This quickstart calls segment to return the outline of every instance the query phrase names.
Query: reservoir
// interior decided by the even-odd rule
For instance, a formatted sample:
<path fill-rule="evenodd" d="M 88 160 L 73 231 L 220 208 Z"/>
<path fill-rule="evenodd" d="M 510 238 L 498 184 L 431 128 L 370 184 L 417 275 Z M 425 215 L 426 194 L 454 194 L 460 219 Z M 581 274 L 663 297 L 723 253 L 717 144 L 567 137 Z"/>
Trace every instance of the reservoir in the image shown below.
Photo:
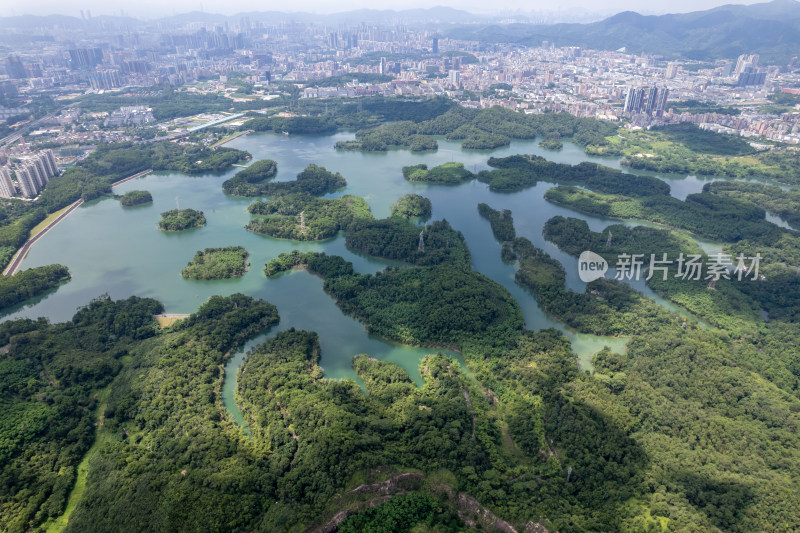
<path fill-rule="evenodd" d="M 361 322 L 343 314 L 322 288 L 322 280 L 305 272 L 292 271 L 267 280 L 263 273 L 264 263 L 281 253 L 297 249 L 343 256 L 361 273 L 371 273 L 399 263 L 367 257 L 346 249 L 343 234 L 324 241 L 303 242 L 275 239 L 244 230 L 250 216 L 245 209 L 254 199 L 233 198 L 222 193 L 222 183 L 241 169 L 235 167 L 221 174 L 190 176 L 167 172 L 153 173 L 114 188 L 116 194 L 139 189 L 151 191 L 153 204 L 123 208 L 116 199 L 104 198 L 83 205 L 41 239 L 30 251 L 21 268 L 58 263 L 68 266 L 73 278 L 53 291 L 6 314 L 3 319 L 44 316 L 55 322 L 69 320 L 78 307 L 105 293 L 116 300 L 134 295 L 155 298 L 164 304 L 166 313 L 192 313 L 213 294 L 227 295 L 239 292 L 269 301 L 278 307 L 281 324 L 247 344 L 263 341 L 264 336 L 289 327 L 317 331 L 322 347 L 320 364 L 329 378 L 356 378 L 351 366 L 352 356 L 363 353 L 400 364 L 420 384 L 419 359 L 438 350 L 397 345 L 369 335 Z M 460 161 L 471 171 L 485 170 L 488 157 L 533 153 L 558 162 L 574 164 L 587 160 L 618 167 L 618 161 L 585 156 L 581 147 L 565 142 L 562 152 L 542 151 L 535 141 L 513 141 L 511 146 L 489 152 L 461 150 L 459 143 L 439 139 L 438 151 L 418 154 L 400 148 L 381 153 L 337 152 L 333 147 L 337 141 L 351 139 L 352 133 L 318 136 L 289 136 L 270 134 L 253 134 L 237 138 L 227 146 L 251 152 L 253 160 L 272 159 L 278 162 L 277 181 L 291 180 L 311 162 L 344 175 L 348 187 L 329 196 L 352 194 L 366 198 L 376 219 L 389 216 L 391 204 L 404 194 L 417 193 L 432 200 L 433 220 L 444 219 L 464 234 L 472 256 L 473 268 L 505 287 L 520 304 L 527 328 L 536 330 L 553 327 L 565 332 L 586 368 L 593 354 L 606 346 L 622 351 L 627 339 L 577 334 L 541 311 L 533 295 L 514 282 L 515 265 L 501 262 L 500 243 L 495 240 L 488 222 L 478 215 L 477 203 L 485 202 L 495 209 L 511 209 L 518 235 L 527 238 L 565 265 L 568 288 L 582 292 L 585 286 L 578 277 L 577 260 L 542 238 L 543 223 L 555 215 L 585 219 L 594 232 L 618 221 L 582 215 L 543 200 L 544 193 L 555 184 L 540 182 L 534 187 L 515 193 L 494 193 L 477 180 L 455 186 L 411 183 L 403 178 L 402 166 L 424 163 L 431 167 L 450 161 Z M 250 251 L 250 270 L 241 278 L 217 281 L 184 280 L 179 273 L 199 249 L 239 245 Z M 156 228 L 161 212 L 177 207 L 203 210 L 208 223 L 205 227 L 177 233 L 165 233 Z M 236 417 L 233 395 L 235 373 L 244 357 L 244 349 L 233 357 L 226 368 L 225 401 Z M 703 182 L 690 177 L 684 184 L 672 176 L 663 179 L 683 195 L 701 190 Z M 641 282 L 634 287 L 672 309 L 680 309 L 658 298 Z"/>

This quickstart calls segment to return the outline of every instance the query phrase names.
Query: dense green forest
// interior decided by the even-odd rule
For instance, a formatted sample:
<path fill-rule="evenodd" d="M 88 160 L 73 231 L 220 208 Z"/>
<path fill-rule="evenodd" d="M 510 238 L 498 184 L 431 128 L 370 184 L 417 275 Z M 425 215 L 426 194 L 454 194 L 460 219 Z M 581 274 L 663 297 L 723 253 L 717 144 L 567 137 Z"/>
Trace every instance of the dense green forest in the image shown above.
<path fill-rule="evenodd" d="M 205 250 L 196 252 L 194 257 L 181 272 L 181 276 L 188 279 L 207 280 L 225 279 L 243 276 L 248 266 L 247 260 L 249 253 L 242 246 L 231 246 L 222 248 L 206 248 Z"/>
<path fill-rule="evenodd" d="M 559 138 L 555 137 L 551 137 L 543 140 L 539 142 L 538 146 L 544 149 L 554 151 L 559 151 L 563 149 L 563 143 Z"/>
<path fill-rule="evenodd" d="M 633 175 L 590 162 L 583 162 L 576 165 L 554 163 L 536 155 L 515 155 L 502 158 L 490 158 L 487 163 L 495 170 L 479 172 L 477 177 L 481 181 L 489 184 L 490 191 L 511 192 L 534 186 L 539 181 L 583 186 L 596 191 L 612 194 L 625 194 L 631 196 L 656 196 L 669 194 L 669 185 L 654 177 Z"/>
<path fill-rule="evenodd" d="M 296 193 L 305 193 L 316 196 L 333 192 L 346 186 L 347 183 L 344 177 L 338 173 L 333 173 L 320 166 L 313 164 L 309 164 L 303 171 L 298 174 L 296 179 L 292 181 L 287 181 L 263 183 L 259 185 L 260 192 L 259 196 L 273 196 Z"/>
<path fill-rule="evenodd" d="M 148 191 L 140 190 L 133 190 L 125 193 L 119 197 L 121 205 L 126 206 L 133 206 L 153 202 L 152 195 Z"/>
<path fill-rule="evenodd" d="M 22 270 L 11 276 L 0 276 L 0 309 L 4 309 L 33 298 L 57 286 L 62 282 L 71 278 L 68 268 L 62 265 L 54 264 Z"/>
<path fill-rule="evenodd" d="M 775 150 L 756 153 L 745 140 L 734 136 L 702 130 L 688 123 L 662 128 L 655 128 L 648 130 L 620 131 L 616 136 L 606 138 L 606 145 L 595 151 L 587 148 L 587 153 L 625 155 L 621 163 L 635 169 L 646 170 L 662 173 L 691 174 L 726 177 L 736 179 L 757 179 L 792 185 L 800 184 L 800 153 L 795 150 Z"/>
<path fill-rule="evenodd" d="M 487 150 L 509 145 L 512 139 L 532 139 L 538 134 L 550 139 L 569 138 L 582 145 L 607 145 L 606 137 L 615 133 L 617 127 L 597 120 L 576 118 L 566 113 L 550 113 L 529 115 L 498 107 L 476 110 L 456 106 L 442 112 L 440 107 L 437 115 L 431 115 L 420 120 L 411 116 L 402 116 L 400 121 L 356 131 L 356 141 L 339 141 L 335 148 L 347 150 L 384 151 L 391 146 L 403 146 L 415 151 L 437 149 L 434 135 L 444 135 L 447 140 L 460 140 L 462 149 L 476 149 Z"/>
<path fill-rule="evenodd" d="M 493 169 L 478 176 L 493 190 L 516 191 L 542 181 L 558 184 L 545 197 L 573 211 L 614 218 L 646 219 L 669 227 L 591 226 L 579 218 L 553 217 L 542 227 L 544 237 L 572 257 L 591 249 L 613 264 L 621 253 L 709 259 L 692 235 L 717 241 L 725 254 L 761 255 L 759 276 L 682 279 L 675 259 L 646 281 L 657 294 L 689 311 L 676 314 L 617 279 L 599 279 L 578 290 L 567 290 L 568 268 L 516 232 L 511 211 L 478 205 L 501 244 L 502 258 L 516 266 L 515 279 L 547 314 L 579 333 L 624 337 L 626 348 L 606 349 L 579 363 L 567 337 L 557 330 L 527 331 L 520 307 L 505 288 L 473 269 L 465 236 L 445 220 L 417 226 L 408 218 L 431 215 L 427 199 L 409 194 L 392 206 L 392 218 L 375 220 L 364 198 L 322 198 L 346 185 L 344 177 L 312 164 L 290 182 L 273 182 L 275 162 L 256 162 L 228 189 L 270 197 L 250 205 L 250 230 L 295 240 L 328 237 L 343 229 L 348 249 L 405 264 L 362 275 L 343 257 L 296 250 L 268 260 L 264 272 L 268 278 L 297 267 L 323 278 L 323 288 L 342 311 L 361 321 L 370 334 L 430 350 L 419 366 L 419 386 L 404 368 L 370 354 L 352 354 L 355 380 L 326 378 L 323 347 L 315 331 L 267 331 L 280 321 L 275 305 L 240 294 L 212 297 L 188 318 L 160 330 L 152 316 L 165 310 L 153 299 L 93 300 L 64 324 L 25 319 L 0 322 L 0 530 L 13 533 L 44 530 L 87 531 L 512 531 L 689 531 L 710 532 L 792 531 L 800 529 L 800 332 L 799 234 L 765 221 L 766 211 L 796 222 L 799 208 L 795 192 L 759 183 L 715 182 L 682 201 L 672 197 L 665 183 L 592 164 L 562 165 L 525 155 L 489 159 Z M 629 140 L 627 131 L 612 142 L 617 126 L 551 113 L 508 118 L 506 110 L 470 111 L 438 98 L 422 101 L 366 99 L 357 103 L 334 101 L 332 112 L 313 121 L 266 117 L 269 128 L 292 132 L 407 119 L 426 136 L 441 135 L 570 138 L 592 150 L 617 149 Z M 140 169 L 207 164 L 191 146 L 154 144 L 99 148 L 45 204 L 8 202 L 0 210 L 0 253 L 12 252 L 49 210 L 77 194 L 107 194 L 110 183 Z M 737 142 L 716 146 L 717 138 L 690 129 L 642 132 L 657 149 L 698 141 L 688 160 L 776 168 L 795 165 L 791 151 L 753 155 Z M 39 294 L 70 276 L 66 268 L 53 264 L 0 280 L 0 293 L 11 302 Z M 247 428 L 237 425 L 222 400 L 224 365 L 246 341 L 267 332 L 266 340 L 252 348 L 239 369 L 234 396 Z M 198 252 L 189 270 L 232 273 L 246 266 L 246 250 L 232 247 Z M 474 177 L 462 165 L 407 167 L 409 172 L 459 184 Z M 211 166 L 244 160 L 246 153 L 222 150 Z M 436 351 L 457 350 L 457 359 Z"/>
<path fill-rule="evenodd" d="M 360 220 L 347 228 L 345 243 L 347 247 L 369 255 L 386 259 L 399 260 L 418 265 L 434 265 L 444 263 L 451 263 L 468 267 L 470 263 L 470 254 L 462 234 L 452 228 L 446 220 L 436 221 L 421 227 L 406 221 L 392 218 L 380 220 Z"/>
<path fill-rule="evenodd" d="M 393 203 L 390 209 L 392 217 L 396 217 L 409 219 L 411 218 L 423 220 L 430 218 L 432 211 L 432 205 L 429 199 L 416 194 L 406 194 Z"/>
<path fill-rule="evenodd" d="M 747 201 L 721 194 L 702 193 L 688 195 L 685 202 L 669 196 L 662 197 L 634 198 L 625 196 L 601 194 L 572 187 L 560 186 L 547 191 L 545 198 L 549 201 L 588 214 L 614 218 L 630 218 L 646 220 L 686 230 L 703 238 L 737 244 L 748 248 L 756 248 L 770 262 L 782 262 L 793 264 L 800 260 L 800 236 L 795 232 L 778 226 L 765 220 L 765 209 Z"/>
<path fill-rule="evenodd" d="M 263 215 L 251 219 L 245 229 L 272 237 L 299 240 L 319 240 L 334 236 L 338 231 L 346 229 L 359 220 L 372 218 L 369 205 L 362 197 L 347 195 L 335 199 L 317 198 L 305 193 L 279 195 L 272 200 L 255 202 L 247 208 L 252 215 Z"/>
<path fill-rule="evenodd" d="M 487 204 L 481 202 L 478 206 L 478 211 L 481 216 L 489 220 L 495 238 L 500 241 L 514 241 L 516 234 L 511 211 L 506 209 L 499 211 L 493 209 Z"/>
<path fill-rule="evenodd" d="M 758 183 L 731 181 L 718 181 L 704 185 L 703 191 L 715 194 L 724 195 L 739 200 L 743 200 L 763 208 L 770 213 L 780 217 L 793 226 L 800 228 L 800 190 L 784 190 L 776 186 Z"/>
<path fill-rule="evenodd" d="M 48 372 L 26 363 L 21 370 L 39 376 L 37 388 L 25 390 L 31 399 L 53 387 L 47 380 L 60 365 L 25 340 L 34 334 L 47 340 L 54 357 L 78 358 L 84 365 L 96 345 L 110 366 L 100 381 L 84 380 L 87 400 L 110 382 L 100 410 L 95 402 L 77 413 L 87 428 L 80 446 L 64 447 L 60 464 L 22 462 L 20 449 L 34 450 L 36 442 L 59 442 L 45 432 L 21 441 L 10 453 L 17 470 L 3 468 L 3 475 L 23 476 L 38 488 L 40 476 L 74 467 L 92 441 L 94 412 L 104 413 L 101 452 L 93 455 L 84 493 L 71 517 L 66 531 L 123 530 L 228 531 L 232 529 L 303 530 L 346 515 L 341 528 L 364 528 L 378 520 L 401 530 L 423 524 L 445 531 L 461 528 L 458 516 L 501 519 L 521 530 L 527 524 L 567 531 L 672 529 L 750 531 L 797 523 L 794 451 L 800 443 L 794 428 L 800 403 L 791 347 L 798 333 L 783 322 L 762 322 L 756 329 L 706 329 L 669 312 L 618 282 L 599 280 L 583 294 L 565 290 L 563 267 L 521 237 L 512 243 L 520 261 L 517 281 L 533 290 L 542 307 L 580 331 L 632 335 L 626 352 L 601 351 L 594 359 L 594 374 L 580 372 L 567 340 L 556 331 L 526 332 L 516 304 L 500 286 L 454 262 L 360 275 L 342 258 L 316 253 L 288 253 L 267 264 L 267 275 L 299 265 L 325 278 L 325 288 L 343 310 L 363 320 L 371 332 L 399 341 L 459 347 L 472 373 L 468 376 L 448 357 L 434 354 L 421 361 L 422 388 L 398 366 L 361 355 L 352 364 L 366 386 L 366 395 L 352 381 L 326 380 L 319 365 L 320 347 L 315 333 L 289 329 L 256 346 L 240 369 L 236 395 L 251 433 L 245 438 L 227 417 L 218 397 L 222 363 L 231 349 L 278 319 L 274 307 L 240 295 L 212 298 L 191 318 L 158 335 L 151 317 L 161 308 L 149 300 L 134 301 L 143 311 L 123 311 L 124 302 L 97 301 L 64 326 L 20 320 L 0 326 L 11 347 L 0 368 L 8 376 L 10 361 L 36 354 Z M 72 477 L 59 492 L 44 492 L 41 500 L 28 500 L 15 480 L 3 501 L 26 501 L 28 512 L 3 512 L 15 532 L 61 514 Z M 674 237 L 661 229 L 633 228 L 630 237 L 611 227 L 620 246 L 660 247 Z M 583 226 L 556 233 L 556 220 L 548 229 L 573 248 L 605 239 L 608 231 L 592 234 Z M 59 348 L 75 338 L 86 346 L 73 353 Z M 31 403 L 16 390 L 11 401 Z M 732 343 L 743 334 L 756 343 Z M 738 460 L 729 461 L 731 445 Z"/>
<path fill-rule="evenodd" d="M 164 231 L 180 231 L 205 226 L 206 220 L 202 211 L 198 211 L 190 208 L 174 209 L 161 213 L 161 219 L 158 223 L 158 227 Z"/>
<path fill-rule="evenodd" d="M 109 384 L 122 366 L 121 360 L 135 343 L 156 334 L 154 315 L 164 309 L 157 301 L 131 298 L 123 301 L 95 300 L 78 312 L 70 323 L 52 325 L 43 319 L 10 321 L 0 324 L 0 337 L 6 349 L 0 361 L 0 404 L 0 427 L 2 431 L 0 450 L 0 509 L 0 530 L 12 532 L 25 532 L 62 513 L 75 479 L 78 464 L 94 440 L 98 392 Z"/>
<path fill-rule="evenodd" d="M 253 197 L 262 196 L 265 183 L 275 177 L 277 173 L 277 163 L 272 160 L 261 160 L 253 163 L 245 169 L 236 173 L 233 178 L 226 180 L 223 184 L 223 191 L 227 194 L 248 197 Z"/>

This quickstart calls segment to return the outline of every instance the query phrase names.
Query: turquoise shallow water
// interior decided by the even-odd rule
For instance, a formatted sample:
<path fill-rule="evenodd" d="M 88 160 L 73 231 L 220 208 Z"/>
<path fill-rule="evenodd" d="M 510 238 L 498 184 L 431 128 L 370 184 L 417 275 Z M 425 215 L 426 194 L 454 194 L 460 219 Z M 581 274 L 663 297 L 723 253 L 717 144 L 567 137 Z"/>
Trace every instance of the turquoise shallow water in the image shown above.
<path fill-rule="evenodd" d="M 363 256 L 345 249 L 343 235 L 322 242 L 304 243 L 270 238 L 248 232 L 243 228 L 250 218 L 245 209 L 251 200 L 224 196 L 220 184 L 240 169 L 234 168 L 224 173 L 191 177 L 174 173 L 155 173 L 114 188 L 117 195 L 133 189 L 147 189 L 155 199 L 152 205 L 123 208 L 116 199 L 105 198 L 82 206 L 38 242 L 23 263 L 23 269 L 57 262 L 69 267 L 74 279 L 37 300 L 7 314 L 3 319 L 45 316 L 54 321 L 68 320 L 78 307 L 103 294 L 119 299 L 134 295 L 156 298 L 164 303 L 167 313 L 191 313 L 212 295 L 240 292 L 268 300 L 277 306 L 282 320 L 270 333 L 291 327 L 318 331 L 322 347 L 321 364 L 328 377 L 357 379 L 349 364 L 354 355 L 364 353 L 401 364 L 419 382 L 418 361 L 435 350 L 396 345 L 366 334 L 363 324 L 341 313 L 330 297 L 323 293 L 321 280 L 305 272 L 291 272 L 269 280 L 262 275 L 265 261 L 291 249 L 322 251 L 346 257 L 360 273 L 376 272 L 393 263 Z M 423 163 L 433 166 L 450 161 L 461 161 L 473 172 L 485 168 L 489 155 L 500 157 L 518 153 L 535 153 L 555 161 L 569 163 L 591 160 L 618 167 L 616 160 L 587 157 L 580 148 L 567 142 L 563 151 L 554 153 L 541 150 L 535 141 L 515 142 L 509 147 L 491 152 L 462 152 L 458 143 L 441 140 L 439 151 L 417 155 L 403 149 L 380 153 L 336 152 L 333 148 L 335 141 L 352 137 L 345 133 L 328 136 L 247 135 L 232 141 L 229 146 L 249 151 L 255 159 L 270 158 L 278 161 L 278 180 L 290 180 L 311 162 L 344 174 L 349 186 L 333 195 L 354 194 L 366 198 L 376 218 L 388 216 L 391 204 L 401 195 L 412 192 L 431 198 L 434 219 L 447 219 L 455 229 L 462 231 L 471 251 L 474 268 L 506 287 L 520 304 L 528 329 L 557 328 L 569 336 L 584 365 L 604 344 L 620 351 L 627 340 L 576 334 L 542 312 L 529 292 L 514 283 L 515 267 L 500 261 L 500 244 L 494 239 L 488 222 L 477 214 L 477 204 L 484 201 L 496 209 L 512 209 L 518 233 L 565 264 L 568 288 L 582 292 L 584 285 L 577 277 L 577 261 L 542 238 L 542 227 L 549 218 L 559 215 L 583 218 L 595 232 L 616 221 L 581 215 L 543 200 L 544 192 L 553 185 L 546 183 L 512 194 L 492 193 L 485 184 L 475 181 L 456 186 L 446 186 L 408 183 L 402 176 L 402 166 Z M 250 252 L 251 268 L 242 278 L 218 281 L 194 281 L 181 278 L 180 271 L 199 249 L 241 244 Z M 179 233 L 163 233 L 156 226 L 160 213 L 178 205 L 203 210 L 208 222 L 206 227 Z M 664 177 L 678 197 L 701 190 L 704 180 Z M 227 365 L 225 387 L 225 403 L 232 407 L 235 372 L 244 357 L 243 349 Z M 649 296 L 656 297 L 642 282 L 634 286 Z M 263 335 L 250 344 L 263 341 Z M 678 309 L 658 298 L 662 304 Z"/>

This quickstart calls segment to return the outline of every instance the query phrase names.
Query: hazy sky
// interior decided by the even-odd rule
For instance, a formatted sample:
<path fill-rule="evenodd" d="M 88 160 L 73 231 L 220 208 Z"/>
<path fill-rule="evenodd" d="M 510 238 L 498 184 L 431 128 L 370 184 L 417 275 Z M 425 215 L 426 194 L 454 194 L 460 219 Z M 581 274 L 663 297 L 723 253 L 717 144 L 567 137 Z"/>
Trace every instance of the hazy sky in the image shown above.
<path fill-rule="evenodd" d="M 73 0 L 66 1 L 52 0 L 30 0 L 26 1 L 2 0 L 0 4 L 0 16 L 31 14 L 41 15 L 50 14 L 62 14 L 80 16 L 80 10 L 91 10 L 92 15 L 110 14 L 119 15 L 122 9 L 124 14 L 144 18 L 150 18 L 196 10 L 229 15 L 246 11 L 301 11 L 327 13 L 362 8 L 385 9 L 397 9 L 443 5 L 478 13 L 488 13 L 517 10 L 554 12 L 560 10 L 578 9 L 591 12 L 615 12 L 629 10 L 650 14 L 694 11 L 731 3 L 742 4 L 751 4 L 755 1 L 685 0 L 653 0 L 645 5 L 639 0 L 564 0 L 557 3 L 550 0 L 495 0 L 488 2 L 481 0 L 347 0 L 305 0 L 300 2 L 236 0 Z"/>

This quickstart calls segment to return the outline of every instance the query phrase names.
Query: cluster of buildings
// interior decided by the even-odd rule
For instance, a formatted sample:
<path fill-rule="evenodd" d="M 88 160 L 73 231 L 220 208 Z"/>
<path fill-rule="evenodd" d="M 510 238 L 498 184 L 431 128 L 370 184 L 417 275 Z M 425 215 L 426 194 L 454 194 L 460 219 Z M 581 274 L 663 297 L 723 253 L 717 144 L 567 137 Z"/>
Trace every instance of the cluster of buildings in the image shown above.
<path fill-rule="evenodd" d="M 34 31 L 42 38 L 18 45 L 0 64 L 0 93 L 26 98 L 46 94 L 57 100 L 86 93 L 114 91 L 130 87 L 201 85 L 209 80 L 224 80 L 233 73 L 254 88 L 245 98 L 276 98 L 287 82 L 299 85 L 301 98 L 356 98 L 373 95 L 396 96 L 447 95 L 471 107 L 503 106 L 529 112 L 566 111 L 577 116 L 626 121 L 641 127 L 686 121 L 702 124 L 716 124 L 740 135 L 762 135 L 786 142 L 800 143 L 794 110 L 764 113 L 768 95 L 778 90 L 800 88 L 800 73 L 795 59 L 786 65 L 761 65 L 757 53 L 714 62 L 676 61 L 624 49 L 601 51 L 543 42 L 538 46 L 492 44 L 454 39 L 442 35 L 434 24 L 411 26 L 395 20 L 384 23 L 295 22 L 253 14 L 240 19 L 211 23 L 176 17 L 170 21 L 126 23 L 83 18 L 80 26 L 40 27 Z M 735 123 L 727 123 L 731 117 L 698 117 L 698 113 L 671 111 L 674 103 L 689 100 L 742 109 Z M 137 106 L 124 106 L 104 119 L 105 131 L 153 122 L 152 113 Z M 335 76 L 344 79 L 359 72 L 391 77 L 391 81 L 353 82 L 334 87 L 319 87 L 314 81 Z M 236 99 L 222 83 L 209 90 Z M 0 109 L 0 117 L 13 117 L 16 109 Z M 11 33 L 29 31 L 10 29 Z"/>
<path fill-rule="evenodd" d="M 155 120 L 151 109 L 146 106 L 123 106 L 118 110 L 113 112 L 105 119 L 104 124 L 107 127 L 119 127 L 131 125 L 142 125 L 151 122 Z"/>
<path fill-rule="evenodd" d="M 22 160 L 17 164 L 13 170 L 16 177 L 16 187 L 12 179 L 12 170 L 9 166 L 0 166 L 0 198 L 11 198 L 19 195 L 29 198 L 37 196 L 53 176 L 58 175 L 58 169 L 54 155 L 51 150 L 44 150 Z"/>
<path fill-rule="evenodd" d="M 669 89 L 665 88 L 651 87 L 641 87 L 637 88 L 631 87 L 628 91 L 623 108 L 623 112 L 635 114 L 643 113 L 650 116 L 663 117 L 665 111 L 667 107 L 669 93 Z"/>

